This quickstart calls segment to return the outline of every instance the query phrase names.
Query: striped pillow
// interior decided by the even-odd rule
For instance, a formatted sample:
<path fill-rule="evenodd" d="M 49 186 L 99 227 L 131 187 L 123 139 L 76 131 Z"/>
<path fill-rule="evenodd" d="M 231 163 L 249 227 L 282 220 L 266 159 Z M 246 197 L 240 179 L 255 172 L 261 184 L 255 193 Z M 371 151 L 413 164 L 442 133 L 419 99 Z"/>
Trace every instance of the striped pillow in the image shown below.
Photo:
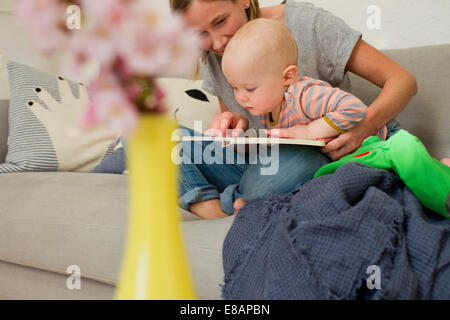
<path fill-rule="evenodd" d="M 8 74 L 6 64 L 7 66 L 7 60 L 5 56 L 0 53 L 0 100 L 9 100 L 10 96 L 9 83 Z"/>
<path fill-rule="evenodd" d="M 42 72 L 35 69 L 9 60 L 7 64 L 10 88 L 8 152 L 5 163 L 0 165 L 0 173 L 31 171 L 68 171 L 89 172 L 102 161 L 105 156 L 111 154 L 114 150 L 114 145 L 117 137 L 110 129 L 99 127 L 86 131 L 80 127 L 80 121 L 83 114 L 88 105 L 87 89 L 81 84 Z"/>

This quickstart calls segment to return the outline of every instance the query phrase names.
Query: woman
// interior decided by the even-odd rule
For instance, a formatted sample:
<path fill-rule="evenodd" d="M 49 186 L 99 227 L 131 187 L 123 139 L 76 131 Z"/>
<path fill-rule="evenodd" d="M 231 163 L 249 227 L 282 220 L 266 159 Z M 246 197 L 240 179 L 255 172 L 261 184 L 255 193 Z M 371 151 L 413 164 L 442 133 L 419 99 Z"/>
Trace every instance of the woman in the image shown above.
<path fill-rule="evenodd" d="M 283 193 L 292 191 L 311 179 L 315 171 L 331 159 L 336 160 L 356 150 L 366 138 L 372 135 L 385 124 L 393 130 L 395 121 L 388 122 L 399 114 L 417 92 L 417 84 L 413 75 L 388 57 L 362 40 L 360 33 L 351 29 L 340 19 L 326 11 L 307 3 L 298 3 L 292 0 L 275 6 L 260 8 L 257 0 L 170 0 L 171 8 L 182 13 L 189 27 L 197 31 L 201 39 L 201 48 L 205 51 L 204 60 L 206 64 L 204 79 L 204 89 L 219 98 L 220 109 L 209 127 L 223 133 L 228 129 L 260 128 L 259 122 L 235 101 L 232 89 L 224 77 L 221 68 L 221 56 L 227 43 L 237 30 L 248 21 L 259 17 L 277 20 L 285 24 L 291 31 L 296 39 L 299 49 L 299 72 L 301 76 L 305 75 L 326 81 L 347 91 L 351 91 L 346 73 L 350 71 L 366 79 L 382 89 L 376 100 L 371 104 L 366 118 L 359 126 L 329 142 L 321 151 L 310 147 L 296 146 L 280 147 L 279 162 L 280 166 L 277 174 L 270 176 L 261 176 L 259 165 L 229 165 L 181 164 L 181 194 L 180 203 L 182 207 L 204 218 L 224 217 L 240 207 L 244 203 L 239 198 L 247 200 L 264 197 L 274 193 Z M 296 128 L 293 127 L 281 137 L 289 137 Z"/>

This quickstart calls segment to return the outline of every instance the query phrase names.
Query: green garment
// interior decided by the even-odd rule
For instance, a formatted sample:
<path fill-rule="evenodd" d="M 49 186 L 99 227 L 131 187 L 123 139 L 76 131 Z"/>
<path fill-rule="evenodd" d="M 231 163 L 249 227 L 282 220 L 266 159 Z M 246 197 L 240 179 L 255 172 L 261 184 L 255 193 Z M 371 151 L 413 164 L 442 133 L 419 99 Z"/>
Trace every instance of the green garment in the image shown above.
<path fill-rule="evenodd" d="M 315 173 L 314 178 L 333 173 L 343 164 L 352 161 L 359 162 L 373 167 L 387 170 L 391 170 L 397 174 L 409 188 L 424 206 L 442 215 L 448 219 L 450 208 L 450 168 L 429 155 L 425 147 L 417 137 L 404 130 L 400 130 L 386 141 L 374 136 L 365 140 L 357 151 L 344 157 L 337 161 L 324 166 Z"/>

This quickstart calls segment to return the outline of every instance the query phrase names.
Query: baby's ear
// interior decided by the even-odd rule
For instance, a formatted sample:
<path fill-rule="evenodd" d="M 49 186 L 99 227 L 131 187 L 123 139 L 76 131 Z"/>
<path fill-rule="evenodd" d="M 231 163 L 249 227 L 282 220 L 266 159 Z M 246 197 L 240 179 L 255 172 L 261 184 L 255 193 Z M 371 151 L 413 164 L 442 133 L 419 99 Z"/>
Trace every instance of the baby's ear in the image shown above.
<path fill-rule="evenodd" d="M 295 65 L 289 65 L 284 71 L 283 77 L 283 81 L 285 86 L 288 86 L 294 81 L 298 78 L 298 67 Z"/>

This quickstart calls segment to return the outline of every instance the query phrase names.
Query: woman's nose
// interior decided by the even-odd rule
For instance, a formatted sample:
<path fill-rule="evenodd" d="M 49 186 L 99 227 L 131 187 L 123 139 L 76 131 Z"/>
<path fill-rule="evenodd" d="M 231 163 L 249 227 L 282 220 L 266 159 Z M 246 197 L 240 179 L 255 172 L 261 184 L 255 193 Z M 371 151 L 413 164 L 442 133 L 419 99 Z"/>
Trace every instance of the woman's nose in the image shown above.
<path fill-rule="evenodd" d="M 206 39 L 202 39 L 201 44 L 201 49 L 207 51 L 211 50 L 212 46 L 212 42 L 210 38 L 204 38 Z"/>
<path fill-rule="evenodd" d="M 213 39 L 213 50 L 217 52 L 223 53 L 224 50 L 227 43 L 227 38 L 224 36 L 214 36 Z"/>

